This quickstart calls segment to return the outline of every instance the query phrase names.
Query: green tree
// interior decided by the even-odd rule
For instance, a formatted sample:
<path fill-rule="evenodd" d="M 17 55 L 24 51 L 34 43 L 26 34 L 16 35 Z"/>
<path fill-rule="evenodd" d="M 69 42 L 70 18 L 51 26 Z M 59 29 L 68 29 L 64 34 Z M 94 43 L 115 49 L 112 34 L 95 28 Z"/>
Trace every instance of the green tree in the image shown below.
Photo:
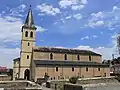
<path fill-rule="evenodd" d="M 78 77 L 71 77 L 69 80 L 70 83 L 75 84 L 76 84 L 76 83 L 78 79 Z"/>

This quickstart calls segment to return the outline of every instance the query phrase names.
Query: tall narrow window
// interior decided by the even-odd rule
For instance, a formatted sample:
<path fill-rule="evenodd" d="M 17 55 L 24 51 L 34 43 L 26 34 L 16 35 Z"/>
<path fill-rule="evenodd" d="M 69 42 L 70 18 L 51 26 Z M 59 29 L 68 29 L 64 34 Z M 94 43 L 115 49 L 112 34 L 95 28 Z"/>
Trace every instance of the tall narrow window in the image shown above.
<path fill-rule="evenodd" d="M 65 54 L 64 57 L 65 60 L 67 60 L 67 54 Z"/>
<path fill-rule="evenodd" d="M 77 60 L 80 60 L 80 56 L 78 54 L 77 56 Z"/>
<path fill-rule="evenodd" d="M 58 72 L 58 67 L 56 67 L 56 71 Z"/>
<path fill-rule="evenodd" d="M 86 69 L 87 73 L 88 71 L 88 66 Z"/>
<path fill-rule="evenodd" d="M 74 67 L 72 67 L 72 71 L 74 72 Z"/>
<path fill-rule="evenodd" d="M 50 58 L 52 61 L 53 57 L 53 54 L 51 52 L 50 54 Z"/>
<path fill-rule="evenodd" d="M 28 41 L 28 46 L 30 46 L 30 43 Z"/>
<path fill-rule="evenodd" d="M 30 37 L 33 37 L 33 32 L 31 30 L 30 35 Z"/>
<path fill-rule="evenodd" d="M 27 55 L 27 59 L 29 59 L 29 55 Z"/>
<path fill-rule="evenodd" d="M 89 56 L 89 61 L 91 61 L 91 56 Z"/>
<path fill-rule="evenodd" d="M 100 68 L 98 68 L 98 71 L 100 71 Z"/>
<path fill-rule="evenodd" d="M 28 31 L 25 32 L 25 37 L 28 37 Z"/>

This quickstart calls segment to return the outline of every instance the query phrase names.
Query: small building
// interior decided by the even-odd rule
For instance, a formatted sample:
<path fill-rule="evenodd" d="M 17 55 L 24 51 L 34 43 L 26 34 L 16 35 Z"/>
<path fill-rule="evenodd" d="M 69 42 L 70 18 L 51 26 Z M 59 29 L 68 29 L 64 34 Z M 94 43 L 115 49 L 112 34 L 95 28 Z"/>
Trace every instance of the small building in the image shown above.
<path fill-rule="evenodd" d="M 13 74 L 12 69 L 7 69 L 9 68 L 5 67 L 0 66 L 0 81 L 8 81 L 12 80 L 12 72 Z"/>
<path fill-rule="evenodd" d="M 39 47 L 35 46 L 36 34 L 36 30 L 37 28 L 35 27 L 33 18 L 32 11 L 33 10 L 29 9 L 27 17 L 24 25 L 22 27 L 22 31 L 21 29 L 22 34 L 21 43 L 21 47 L 20 58 L 18 58 L 14 59 L 13 76 L 14 79 L 20 78 L 24 79 L 37 81 L 37 79 L 44 77 L 45 74 L 47 74 L 51 80 L 66 79 L 67 79 L 73 76 L 86 77 L 106 77 L 110 76 L 109 65 L 100 63 L 102 62 L 102 55 L 96 53 L 88 50 L 69 49 L 62 48 L 48 47 Z"/>

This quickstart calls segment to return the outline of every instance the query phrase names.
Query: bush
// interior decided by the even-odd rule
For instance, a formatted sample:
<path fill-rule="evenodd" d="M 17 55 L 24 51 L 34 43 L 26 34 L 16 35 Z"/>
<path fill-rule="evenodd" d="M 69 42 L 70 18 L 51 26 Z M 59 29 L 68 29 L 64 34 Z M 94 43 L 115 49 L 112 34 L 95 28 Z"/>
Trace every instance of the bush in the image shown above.
<path fill-rule="evenodd" d="M 76 84 L 76 83 L 78 79 L 78 77 L 71 77 L 69 80 L 70 83 L 75 84 Z"/>

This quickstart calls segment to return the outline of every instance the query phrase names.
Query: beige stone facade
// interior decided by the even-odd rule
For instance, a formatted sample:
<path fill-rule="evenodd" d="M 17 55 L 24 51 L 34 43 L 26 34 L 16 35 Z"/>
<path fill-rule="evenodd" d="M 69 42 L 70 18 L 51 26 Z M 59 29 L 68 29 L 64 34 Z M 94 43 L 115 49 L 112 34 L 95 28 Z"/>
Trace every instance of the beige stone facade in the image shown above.
<path fill-rule="evenodd" d="M 14 65 L 13 70 L 14 70 L 13 74 L 13 78 L 19 78 L 31 80 L 33 79 L 33 80 L 37 81 L 38 78 L 43 78 L 46 72 L 48 74 L 49 78 L 50 79 L 52 80 L 67 79 L 73 76 L 86 77 L 98 77 L 109 76 L 109 65 L 101 64 L 102 58 L 102 56 L 101 55 L 91 51 L 86 50 L 68 49 L 59 48 L 41 47 L 35 47 L 36 32 L 36 28 L 34 25 L 34 23 L 31 9 L 30 9 L 27 16 L 25 23 L 22 28 L 21 47 L 20 58 L 15 59 L 14 61 Z"/>

